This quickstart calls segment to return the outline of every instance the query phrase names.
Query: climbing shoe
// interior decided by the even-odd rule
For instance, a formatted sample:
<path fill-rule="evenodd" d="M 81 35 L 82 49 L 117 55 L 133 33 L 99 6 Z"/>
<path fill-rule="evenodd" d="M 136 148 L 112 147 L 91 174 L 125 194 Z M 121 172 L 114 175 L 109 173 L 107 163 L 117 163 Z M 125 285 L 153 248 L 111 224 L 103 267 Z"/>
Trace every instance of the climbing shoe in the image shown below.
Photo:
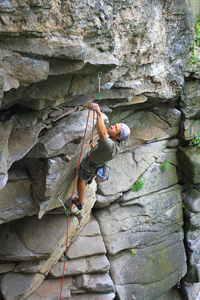
<path fill-rule="evenodd" d="M 82 204 L 78 204 L 79 200 L 77 197 L 75 197 L 72 199 L 72 203 L 76 205 L 76 207 L 80 210 L 82 210 L 82 206 L 84 206 Z"/>

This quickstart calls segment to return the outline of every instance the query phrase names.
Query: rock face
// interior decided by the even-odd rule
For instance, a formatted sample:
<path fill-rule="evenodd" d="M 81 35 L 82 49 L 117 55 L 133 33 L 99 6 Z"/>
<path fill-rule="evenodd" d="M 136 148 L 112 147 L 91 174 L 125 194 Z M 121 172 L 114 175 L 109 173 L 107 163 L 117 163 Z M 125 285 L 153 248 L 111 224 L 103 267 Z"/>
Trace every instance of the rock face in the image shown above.
<path fill-rule="evenodd" d="M 31 0 L 23 1 L 1 0 L 0 5 L 0 235 L 0 298 L 7 300 L 27 299 L 32 300 L 52 299 L 93 300 L 137 300 L 200 299 L 199 225 L 200 221 L 200 175 L 199 147 L 190 143 L 200 131 L 200 50 L 198 45 L 191 46 L 195 39 L 194 25 L 198 19 L 200 8 L 199 1 L 186 0 L 164 1 L 100 1 L 73 1 Z M 82 156 L 86 154 L 91 137 L 93 118 L 87 114 L 89 106 L 94 100 L 100 104 L 106 126 L 124 121 L 131 129 L 131 136 L 118 156 L 108 164 L 109 180 L 98 184 L 94 182 L 86 187 L 83 210 L 79 211 L 70 201 L 87 119 L 88 124 Z M 95 130 L 94 141 L 99 139 Z"/>

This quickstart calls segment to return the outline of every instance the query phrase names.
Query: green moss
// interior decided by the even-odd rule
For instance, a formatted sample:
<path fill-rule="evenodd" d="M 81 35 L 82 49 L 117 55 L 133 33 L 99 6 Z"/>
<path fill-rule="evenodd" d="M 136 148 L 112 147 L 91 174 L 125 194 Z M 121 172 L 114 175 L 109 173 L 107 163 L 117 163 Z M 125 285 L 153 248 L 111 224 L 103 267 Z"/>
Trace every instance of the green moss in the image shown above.
<path fill-rule="evenodd" d="M 140 177 L 138 179 L 131 188 L 131 191 L 136 191 L 140 190 L 143 186 L 145 181 Z"/>
<path fill-rule="evenodd" d="M 163 163 L 162 163 L 160 167 L 162 171 L 164 171 L 168 170 L 169 164 L 169 160 L 167 160 Z"/>
<path fill-rule="evenodd" d="M 136 250 L 134 249 L 131 250 L 132 254 L 136 254 Z"/>
<path fill-rule="evenodd" d="M 194 138 L 190 141 L 189 145 L 198 145 L 196 146 L 200 147 L 200 130 L 199 133 L 195 133 L 195 138 Z"/>
<path fill-rule="evenodd" d="M 195 27 L 194 25 L 196 36 L 198 34 L 200 27 L 200 14 L 199 14 L 197 22 L 195 23 Z"/>
<path fill-rule="evenodd" d="M 190 58 L 190 66 L 194 65 L 192 64 L 197 64 L 198 62 L 198 60 L 194 53 L 194 42 L 191 47 Z"/>
<path fill-rule="evenodd" d="M 196 22 L 194 27 L 196 36 L 195 39 L 194 43 L 192 44 L 190 48 L 191 50 L 190 55 L 191 53 L 190 58 L 190 65 L 192 66 L 193 64 L 197 64 L 198 62 L 198 60 L 194 53 L 194 46 L 198 46 L 199 48 L 200 44 L 200 14 L 197 21 L 198 22 Z"/>

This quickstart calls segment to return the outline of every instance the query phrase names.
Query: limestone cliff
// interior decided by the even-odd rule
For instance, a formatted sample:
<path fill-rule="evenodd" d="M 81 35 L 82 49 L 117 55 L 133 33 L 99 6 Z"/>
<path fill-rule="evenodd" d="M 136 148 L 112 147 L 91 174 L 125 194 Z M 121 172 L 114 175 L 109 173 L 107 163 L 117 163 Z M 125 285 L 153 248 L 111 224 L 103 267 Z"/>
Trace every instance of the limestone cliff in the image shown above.
<path fill-rule="evenodd" d="M 84 300 L 130 300 L 200 299 L 199 223 L 200 209 L 200 148 L 196 145 L 191 146 L 190 142 L 200 130 L 200 50 L 198 45 L 194 44 L 195 38 L 194 26 L 200 13 L 200 1 L 184 0 L 167 1 L 147 0 L 72 0 L 0 0 L 0 225 L 0 298 L 8 300 L 21 299 L 35 300 L 48 299 L 59 299 L 63 273 L 64 277 L 61 299 Z M 63 257 L 66 247 L 66 235 L 67 217 L 59 199 L 65 202 L 70 198 L 84 134 L 89 104 L 95 101 L 99 103 L 107 125 L 125 121 L 131 128 L 131 136 L 124 149 L 117 158 L 108 164 L 109 180 L 98 184 L 94 182 L 86 187 L 83 210 L 79 212 L 73 204 L 69 220 L 69 237 L 66 264 Z M 87 152 L 89 142 L 91 138 L 92 115 L 89 120 L 83 154 Z"/>

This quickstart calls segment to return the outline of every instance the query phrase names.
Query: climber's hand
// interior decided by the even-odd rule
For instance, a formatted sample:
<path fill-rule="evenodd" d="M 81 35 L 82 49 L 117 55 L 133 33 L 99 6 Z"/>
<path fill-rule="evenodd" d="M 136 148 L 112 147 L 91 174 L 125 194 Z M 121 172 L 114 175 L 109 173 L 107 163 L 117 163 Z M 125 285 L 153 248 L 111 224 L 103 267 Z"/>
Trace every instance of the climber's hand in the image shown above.
<path fill-rule="evenodd" d="M 94 111 L 100 111 L 100 108 L 98 104 L 96 103 L 92 103 L 91 109 Z"/>

